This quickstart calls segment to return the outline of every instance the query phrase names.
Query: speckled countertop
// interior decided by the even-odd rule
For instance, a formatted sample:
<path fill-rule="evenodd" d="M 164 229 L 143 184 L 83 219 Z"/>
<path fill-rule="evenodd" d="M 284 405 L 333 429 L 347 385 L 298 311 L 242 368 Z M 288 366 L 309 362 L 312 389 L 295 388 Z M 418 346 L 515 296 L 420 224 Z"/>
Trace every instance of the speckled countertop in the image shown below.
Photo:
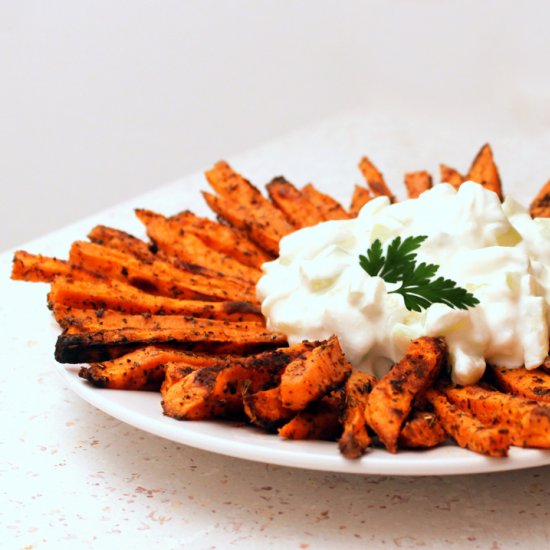
<path fill-rule="evenodd" d="M 156 543 L 164 548 L 298 548 L 542 548 L 550 546 L 550 467 L 482 475 L 435 477 L 393 477 L 338 474 L 274 466 L 218 455 L 184 446 L 135 429 L 97 410 L 73 393 L 54 369 L 53 356 L 54 333 L 45 308 L 46 287 L 8 281 L 12 253 L 0 257 L 0 324 L 2 367 L 0 373 L 0 413 L 2 420 L 0 443 L 0 546 L 4 548 L 142 548 Z M 302 184 L 314 178 L 321 188 L 335 188 L 358 177 L 353 166 L 361 151 L 370 153 L 382 167 L 395 162 L 388 175 L 426 166 L 431 169 L 441 160 L 462 166 L 483 140 L 490 139 L 508 171 L 509 186 L 522 187 L 522 177 L 542 182 L 550 173 L 549 161 L 533 162 L 550 141 L 548 133 L 533 135 L 521 150 L 521 164 L 508 162 L 508 154 L 523 137 L 519 129 L 515 143 L 493 129 L 483 128 L 483 138 L 469 141 L 466 132 L 440 140 L 432 147 L 427 136 L 414 142 L 414 120 L 400 127 L 399 138 L 394 133 L 397 124 L 370 116 L 338 119 L 236 159 L 237 166 L 259 183 L 280 172 Z M 205 185 L 194 176 L 25 246 L 29 251 L 62 254 L 72 240 L 84 234 L 95 222 L 116 225 L 132 206 L 147 206 L 169 213 L 189 206 L 188 197 Z M 136 232 L 137 225 L 118 226 Z"/>

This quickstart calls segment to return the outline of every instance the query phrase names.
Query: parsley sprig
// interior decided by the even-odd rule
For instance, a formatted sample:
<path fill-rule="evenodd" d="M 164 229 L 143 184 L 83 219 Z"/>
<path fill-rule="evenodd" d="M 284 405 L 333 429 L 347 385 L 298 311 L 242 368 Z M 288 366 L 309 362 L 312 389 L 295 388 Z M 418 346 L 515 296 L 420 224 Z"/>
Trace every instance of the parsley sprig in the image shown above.
<path fill-rule="evenodd" d="M 442 303 L 456 309 L 465 309 L 477 305 L 479 301 L 475 296 L 451 280 L 441 277 L 433 279 L 439 268 L 436 264 L 421 263 L 417 265 L 416 260 L 416 252 L 428 236 L 417 236 L 404 238 L 396 237 L 389 245 L 384 256 L 381 240 L 376 239 L 367 251 L 366 256 L 359 255 L 360 266 L 370 275 L 380 277 L 389 283 L 401 283 L 400 287 L 389 292 L 402 295 L 406 309 L 419 312 L 435 303 Z"/>

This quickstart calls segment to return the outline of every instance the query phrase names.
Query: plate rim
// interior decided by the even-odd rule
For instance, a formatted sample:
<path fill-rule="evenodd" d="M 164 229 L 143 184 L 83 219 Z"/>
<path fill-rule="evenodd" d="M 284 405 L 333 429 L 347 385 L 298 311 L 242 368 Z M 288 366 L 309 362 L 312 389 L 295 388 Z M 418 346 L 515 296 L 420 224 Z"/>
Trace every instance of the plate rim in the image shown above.
<path fill-rule="evenodd" d="M 81 365 L 71 365 L 55 364 L 55 369 L 70 389 L 86 402 L 112 417 L 135 428 L 179 444 L 226 456 L 267 464 L 318 471 L 362 475 L 399 476 L 447 476 L 495 473 L 550 465 L 550 450 L 511 447 L 509 457 L 488 457 L 449 444 L 452 453 L 447 456 L 440 451 L 446 447 L 424 450 L 400 451 L 394 455 L 383 449 L 374 449 L 359 459 L 347 459 L 340 454 L 336 442 L 291 441 L 280 438 L 276 435 L 261 433 L 251 426 L 237 426 L 235 430 L 247 430 L 253 439 L 258 438 L 256 443 L 236 441 L 220 437 L 214 433 L 220 427 L 232 429 L 229 423 L 217 420 L 191 421 L 185 422 L 163 416 L 160 404 L 160 393 L 146 392 L 158 396 L 159 408 L 157 418 L 118 403 L 116 396 L 128 396 L 128 390 L 103 389 L 94 387 L 77 375 Z M 332 448 L 329 455 L 316 452 L 304 452 L 303 446 L 313 448 Z M 261 444 L 267 437 L 281 443 L 281 449 Z M 130 393 L 139 395 L 145 392 L 133 391 Z"/>

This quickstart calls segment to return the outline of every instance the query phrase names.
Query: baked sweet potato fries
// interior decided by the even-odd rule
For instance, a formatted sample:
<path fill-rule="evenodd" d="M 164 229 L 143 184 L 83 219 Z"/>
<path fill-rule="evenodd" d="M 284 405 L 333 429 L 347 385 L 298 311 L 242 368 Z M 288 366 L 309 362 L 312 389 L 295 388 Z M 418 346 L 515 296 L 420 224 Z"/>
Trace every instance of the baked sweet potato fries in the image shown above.
<path fill-rule="evenodd" d="M 531 371 L 492 366 L 479 386 L 455 387 L 448 380 L 446 345 L 442 339 L 425 337 L 411 342 L 406 355 L 379 380 L 350 366 L 335 335 L 325 341 L 288 345 L 285 335 L 267 330 L 255 292 L 263 263 L 277 257 L 280 238 L 296 230 L 325 221 L 353 218 L 371 198 L 384 195 L 396 201 L 381 172 L 366 156 L 358 164 L 368 186 L 356 185 L 349 210 L 310 183 L 301 189 L 279 176 L 266 185 L 267 197 L 222 160 L 205 173 L 214 193 L 202 193 L 217 217 L 217 222 L 186 211 L 169 216 L 144 209 L 135 211 L 149 239 L 144 241 L 117 229 L 100 225 L 91 229 L 88 239 L 74 242 L 65 260 L 19 251 L 14 256 L 12 279 L 51 284 L 47 303 L 61 329 L 54 355 L 62 363 L 89 363 L 81 368 L 79 376 L 101 389 L 161 391 L 163 414 L 182 420 L 222 418 L 238 419 L 288 439 L 318 439 L 336 441 L 345 458 L 360 458 L 372 445 L 381 445 L 394 454 L 400 449 L 428 449 L 450 440 L 468 449 L 491 456 L 505 456 L 510 446 L 550 448 L 550 371 L 546 365 Z M 465 180 L 474 180 L 502 197 L 500 177 L 489 145 L 484 145 L 466 175 L 441 164 L 441 179 L 458 188 Z M 408 198 L 416 198 L 432 186 L 432 176 L 423 170 L 405 174 Z M 550 217 L 548 182 L 531 204 L 531 215 Z"/>

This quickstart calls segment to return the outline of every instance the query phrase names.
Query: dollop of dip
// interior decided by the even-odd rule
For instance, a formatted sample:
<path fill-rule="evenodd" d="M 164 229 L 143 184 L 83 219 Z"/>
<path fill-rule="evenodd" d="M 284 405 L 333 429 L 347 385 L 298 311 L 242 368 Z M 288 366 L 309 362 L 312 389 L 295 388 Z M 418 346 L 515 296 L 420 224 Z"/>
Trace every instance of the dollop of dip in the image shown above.
<path fill-rule="evenodd" d="M 524 366 L 529 369 L 540 366 L 549 352 L 550 294 L 550 219 L 532 219 L 527 210 L 509 197 L 501 204 L 496 194 L 473 182 L 466 182 L 456 191 L 450 184 L 439 184 L 416 199 L 391 204 L 386 196 L 367 202 L 356 219 L 326 222 L 296 231 L 280 240 L 280 258 L 263 265 L 264 274 L 256 288 L 269 328 L 287 334 L 290 345 L 302 341 L 324 339 L 336 334 L 349 361 L 357 368 L 381 376 L 403 356 L 410 341 L 421 336 L 444 336 L 448 345 L 452 379 L 460 385 L 475 383 L 483 374 L 486 362 L 510 368 Z M 389 292 L 393 286 L 380 278 L 368 275 L 359 264 L 359 254 L 364 255 L 375 239 L 379 239 L 385 249 L 394 237 L 428 236 L 418 251 L 417 261 L 440 265 L 436 277 L 442 276 L 473 293 L 480 303 L 465 310 L 455 309 L 443 304 L 434 304 L 421 312 L 408 311 L 401 295 Z"/>

